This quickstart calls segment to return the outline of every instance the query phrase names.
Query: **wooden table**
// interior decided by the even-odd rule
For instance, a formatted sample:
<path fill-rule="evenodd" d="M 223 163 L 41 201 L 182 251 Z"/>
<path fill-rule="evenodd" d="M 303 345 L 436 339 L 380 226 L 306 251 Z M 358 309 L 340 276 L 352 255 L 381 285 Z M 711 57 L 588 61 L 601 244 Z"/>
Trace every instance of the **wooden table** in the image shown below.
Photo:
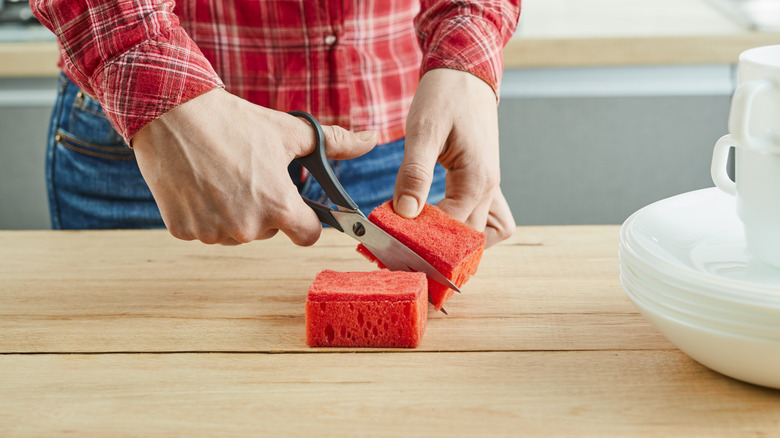
<path fill-rule="evenodd" d="M 51 231 L 0 231 L 0 436 L 331 436 L 638 436 L 772 436 L 780 432 L 780 392 L 742 383 L 707 370 L 676 349 L 640 316 L 622 292 L 618 279 L 618 227 L 521 227 L 513 238 L 486 252 L 477 275 L 447 305 L 450 315 L 432 314 L 421 347 L 414 350 L 309 349 L 304 342 L 304 303 L 308 285 L 320 269 L 369 270 L 373 267 L 355 252 L 352 240 L 329 229 L 312 248 L 296 248 L 285 236 L 238 247 L 222 247 L 175 240 L 164 231 L 55 232 Z"/>

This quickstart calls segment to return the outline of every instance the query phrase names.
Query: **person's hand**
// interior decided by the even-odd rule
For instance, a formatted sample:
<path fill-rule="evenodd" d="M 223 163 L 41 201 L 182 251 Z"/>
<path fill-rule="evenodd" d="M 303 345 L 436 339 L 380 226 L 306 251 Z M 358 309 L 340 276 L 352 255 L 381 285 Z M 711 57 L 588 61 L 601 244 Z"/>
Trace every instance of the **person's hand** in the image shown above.
<path fill-rule="evenodd" d="M 447 172 L 445 198 L 436 205 L 453 217 L 486 234 L 486 245 L 490 246 L 511 236 L 515 229 L 515 221 L 500 188 L 499 149 L 496 95 L 488 84 L 469 73 L 447 69 L 435 69 L 429 71 L 422 77 L 408 114 L 404 156 L 396 181 L 393 203 L 396 214 L 413 219 L 419 214 L 430 190 L 435 163 L 440 162 Z"/>
<path fill-rule="evenodd" d="M 138 132 L 132 140 L 139 167 L 159 207 L 164 223 L 173 236 L 186 240 L 199 240 L 205 243 L 238 244 L 272 237 L 280 229 L 297 245 L 312 245 L 319 237 L 322 226 L 316 215 L 302 200 L 287 171 L 287 166 L 294 158 L 307 155 L 314 150 L 314 130 L 308 122 L 284 113 L 257 106 L 217 88 L 170 111 Z M 372 131 L 353 133 L 336 126 L 323 126 L 328 157 L 339 159 L 355 158 L 371 150 L 376 145 L 376 133 Z"/>

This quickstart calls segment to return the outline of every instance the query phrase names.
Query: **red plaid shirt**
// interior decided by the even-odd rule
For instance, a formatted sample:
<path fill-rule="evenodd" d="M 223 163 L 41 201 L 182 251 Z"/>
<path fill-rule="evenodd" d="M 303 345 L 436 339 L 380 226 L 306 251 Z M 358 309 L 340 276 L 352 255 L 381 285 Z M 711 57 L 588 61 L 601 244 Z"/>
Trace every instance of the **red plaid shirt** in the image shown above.
<path fill-rule="evenodd" d="M 100 101 L 109 119 L 126 141 L 148 123 L 174 107 L 216 87 L 225 86 L 229 92 L 260 105 L 282 111 L 297 109 L 312 113 L 324 124 L 337 124 L 353 130 L 378 130 L 380 143 L 403 137 L 406 115 L 421 73 L 441 67 L 467 71 L 486 81 L 497 93 L 502 71 L 502 49 L 515 30 L 520 10 L 520 0 L 321 0 L 34 0 L 31 4 L 38 19 L 56 34 L 61 50 L 61 68 L 77 85 Z"/>

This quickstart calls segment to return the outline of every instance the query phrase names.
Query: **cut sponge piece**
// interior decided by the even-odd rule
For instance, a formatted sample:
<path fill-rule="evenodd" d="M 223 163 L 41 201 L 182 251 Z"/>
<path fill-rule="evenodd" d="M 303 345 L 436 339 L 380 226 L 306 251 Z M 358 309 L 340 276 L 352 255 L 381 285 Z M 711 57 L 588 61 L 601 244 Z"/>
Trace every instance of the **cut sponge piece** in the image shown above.
<path fill-rule="evenodd" d="M 389 271 L 355 272 L 339 272 L 326 270 L 319 273 L 309 289 L 305 310 L 307 345 L 314 347 L 399 347 L 412 348 L 418 346 L 424 332 L 427 318 L 427 304 L 426 300 L 427 278 L 423 273 Z"/>
<path fill-rule="evenodd" d="M 485 245 L 485 235 L 466 225 L 452 218 L 435 206 L 425 204 L 420 214 L 415 219 L 408 219 L 395 214 L 391 200 L 375 208 L 368 217 L 370 221 L 397 239 L 422 257 L 458 287 L 462 286 L 477 270 Z M 434 306 L 438 311 L 455 291 L 430 279 L 428 287 L 428 299 Z M 381 269 L 386 267 L 361 243 L 356 250 L 378 264 Z"/>

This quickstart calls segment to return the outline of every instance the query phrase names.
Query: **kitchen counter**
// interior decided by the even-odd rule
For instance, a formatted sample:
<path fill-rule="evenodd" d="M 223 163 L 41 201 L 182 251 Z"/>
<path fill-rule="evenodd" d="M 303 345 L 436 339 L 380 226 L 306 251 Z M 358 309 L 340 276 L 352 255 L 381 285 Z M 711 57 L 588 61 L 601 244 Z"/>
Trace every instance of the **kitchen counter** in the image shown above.
<path fill-rule="evenodd" d="M 663 338 L 625 297 L 618 282 L 618 226 L 576 227 L 519 227 L 514 237 L 486 252 L 477 274 L 447 305 L 449 315 L 431 313 L 421 347 L 411 350 L 365 349 L 311 349 L 304 344 L 304 301 L 309 284 L 320 269 L 370 270 L 373 266 L 355 253 L 353 240 L 333 230 L 325 230 L 320 241 L 311 248 L 296 247 L 284 236 L 232 248 L 176 240 L 163 231 L 0 231 L 0 432 L 1 436 L 125 436 L 551 436 L 705 436 L 744 435 L 769 436 L 777 432 L 780 392 L 728 379 L 696 363 Z"/>
<path fill-rule="evenodd" d="M 601 66 L 651 65 L 734 64 L 741 52 L 749 48 L 780 43 L 780 33 L 751 31 L 739 25 L 707 0 L 656 0 L 652 1 L 630 0 L 524 0 L 520 27 L 504 51 L 505 68 L 545 67 L 578 67 Z"/>
<path fill-rule="evenodd" d="M 59 54 L 56 41 L 36 41 L 34 42 L 4 42 L 0 44 L 0 78 L 25 77 L 53 77 L 57 75 L 59 71 L 57 64 Z"/>
<path fill-rule="evenodd" d="M 780 43 L 780 33 L 755 32 L 741 27 L 706 0 L 656 0 L 651 2 L 635 0 L 524 0 L 521 23 L 516 34 L 504 51 L 506 68 L 681 64 L 727 64 L 735 62 L 739 53 L 751 47 Z M 56 62 L 57 56 L 56 43 L 52 42 L 0 43 L 0 77 L 25 76 L 51 76 L 57 73 Z"/>

